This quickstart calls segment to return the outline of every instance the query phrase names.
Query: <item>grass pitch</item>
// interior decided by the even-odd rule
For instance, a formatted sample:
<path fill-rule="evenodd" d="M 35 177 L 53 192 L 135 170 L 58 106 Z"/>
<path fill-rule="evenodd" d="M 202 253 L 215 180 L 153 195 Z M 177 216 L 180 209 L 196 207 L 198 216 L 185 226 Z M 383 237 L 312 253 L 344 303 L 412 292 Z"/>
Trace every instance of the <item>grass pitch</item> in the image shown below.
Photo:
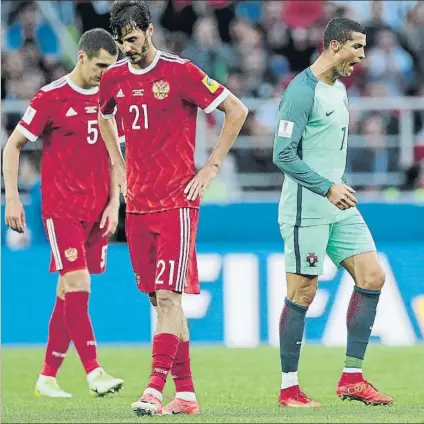
<path fill-rule="evenodd" d="M 58 376 L 58 381 L 63 389 L 74 394 L 72 399 L 34 398 L 33 389 L 43 360 L 44 350 L 39 348 L 2 348 L 2 423 L 139 423 L 143 422 L 234 423 L 312 422 L 316 423 L 357 422 L 379 423 L 383 422 L 424 423 L 424 345 L 402 348 L 371 345 L 368 350 L 364 371 L 367 379 L 384 392 L 394 397 L 394 406 L 382 407 L 365 406 L 361 403 L 342 401 L 334 394 L 344 358 L 344 349 L 308 345 L 303 347 L 300 368 L 300 382 L 307 395 L 323 404 L 323 408 L 311 410 L 279 408 L 277 404 L 280 382 L 279 350 L 265 346 L 255 349 L 228 349 L 220 347 L 196 347 L 192 349 L 192 368 L 195 379 L 195 384 L 202 411 L 201 416 L 136 417 L 129 406 L 141 394 L 147 381 L 150 368 L 150 349 L 133 347 L 117 348 L 100 348 L 99 355 L 102 364 L 109 373 L 125 379 L 124 389 L 117 396 L 106 398 L 90 398 L 83 370 L 73 350 L 69 354 Z M 165 402 L 174 394 L 173 380 L 169 379 L 164 394 Z"/>

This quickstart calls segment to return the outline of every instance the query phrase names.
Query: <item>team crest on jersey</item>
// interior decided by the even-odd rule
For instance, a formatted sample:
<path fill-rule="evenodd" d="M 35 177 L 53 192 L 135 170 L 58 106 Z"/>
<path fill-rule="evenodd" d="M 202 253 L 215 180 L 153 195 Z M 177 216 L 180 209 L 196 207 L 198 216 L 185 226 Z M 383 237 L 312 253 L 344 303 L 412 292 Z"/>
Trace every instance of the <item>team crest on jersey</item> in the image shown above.
<path fill-rule="evenodd" d="M 310 253 L 306 256 L 306 260 L 310 267 L 316 267 L 316 263 L 318 262 L 318 258 L 316 254 L 314 253 Z"/>
<path fill-rule="evenodd" d="M 141 278 L 140 280 L 140 275 L 137 273 L 135 273 L 136 283 L 138 287 L 140 284 Z"/>
<path fill-rule="evenodd" d="M 159 100 L 160 100 L 164 99 L 168 97 L 170 91 L 170 87 L 169 83 L 163 80 L 159 80 L 161 81 L 156 81 L 153 85 L 152 90 L 155 98 Z"/>
<path fill-rule="evenodd" d="M 206 75 L 203 79 L 202 81 L 203 83 L 208 89 L 211 93 L 215 93 L 219 87 L 219 83 L 216 81 L 210 78 Z"/>
<path fill-rule="evenodd" d="M 75 248 L 67 248 L 64 253 L 66 258 L 68 261 L 73 262 L 78 259 L 78 250 Z"/>

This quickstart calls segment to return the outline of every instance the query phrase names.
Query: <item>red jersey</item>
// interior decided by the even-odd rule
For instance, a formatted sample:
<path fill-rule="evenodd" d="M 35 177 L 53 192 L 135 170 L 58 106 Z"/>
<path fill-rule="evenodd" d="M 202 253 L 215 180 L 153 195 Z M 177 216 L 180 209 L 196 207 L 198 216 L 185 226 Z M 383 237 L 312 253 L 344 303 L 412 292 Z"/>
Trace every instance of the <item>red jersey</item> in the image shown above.
<path fill-rule="evenodd" d="M 110 66 L 103 74 L 100 86 L 99 98 L 101 115 L 107 119 L 117 112 L 123 122 L 126 147 L 127 181 L 127 213 L 147 213 L 187 207 L 199 208 L 199 199 L 188 201 L 184 193 L 184 188 L 195 175 L 194 151 L 195 145 L 197 113 L 199 107 L 209 114 L 228 97 L 229 91 L 211 78 L 191 62 L 158 50 L 153 61 L 146 69 L 135 69 L 126 58 Z"/>
<path fill-rule="evenodd" d="M 63 218 L 95 222 L 99 220 L 108 201 L 110 185 L 110 173 L 108 152 L 101 137 L 97 122 L 98 106 L 98 88 L 84 89 L 76 85 L 67 75 L 43 87 L 37 92 L 17 126 L 17 130 L 30 141 L 36 141 L 39 136 L 43 144 L 41 171 L 42 218 Z"/>

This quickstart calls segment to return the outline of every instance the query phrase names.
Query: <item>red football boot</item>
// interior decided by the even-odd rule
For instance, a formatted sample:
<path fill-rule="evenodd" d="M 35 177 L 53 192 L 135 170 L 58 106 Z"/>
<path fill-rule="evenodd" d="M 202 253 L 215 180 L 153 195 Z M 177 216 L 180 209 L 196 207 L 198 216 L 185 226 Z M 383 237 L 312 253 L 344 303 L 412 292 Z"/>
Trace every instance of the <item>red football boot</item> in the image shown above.
<path fill-rule="evenodd" d="M 357 378 L 357 382 L 352 380 L 352 374 L 343 374 L 339 381 L 336 393 L 343 401 L 344 399 L 361 401 L 367 405 L 388 405 L 393 403 L 393 399 L 389 396 L 381 393 L 370 383 L 363 378 L 362 374 L 356 374 Z"/>
<path fill-rule="evenodd" d="M 278 399 L 278 403 L 280 407 L 321 407 L 321 404 L 312 400 L 306 396 L 304 392 L 299 389 L 301 388 L 297 385 L 284 389 L 280 389 L 280 394 Z"/>

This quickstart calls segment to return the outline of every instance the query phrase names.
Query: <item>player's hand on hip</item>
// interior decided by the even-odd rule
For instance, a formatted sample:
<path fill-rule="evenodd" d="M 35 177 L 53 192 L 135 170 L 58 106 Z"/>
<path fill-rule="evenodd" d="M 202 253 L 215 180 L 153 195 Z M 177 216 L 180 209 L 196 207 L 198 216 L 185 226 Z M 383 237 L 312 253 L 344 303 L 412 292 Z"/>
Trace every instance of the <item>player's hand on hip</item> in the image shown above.
<path fill-rule="evenodd" d="M 25 228 L 26 224 L 25 212 L 22 204 L 19 198 L 12 199 L 6 200 L 5 213 L 5 222 L 8 227 L 15 231 L 19 233 L 23 233 Z"/>
<path fill-rule="evenodd" d="M 347 185 L 343 184 L 333 184 L 330 188 L 326 196 L 330 202 L 340 209 L 343 210 L 356 206 L 357 202 L 358 202 L 354 195 L 356 192 L 353 188 Z"/>
<path fill-rule="evenodd" d="M 208 163 L 203 167 L 200 170 L 196 175 L 187 185 L 183 193 L 186 194 L 187 200 L 193 201 L 197 199 L 198 195 L 201 198 L 204 194 L 209 184 L 216 175 L 217 175 L 218 167 Z"/>
<path fill-rule="evenodd" d="M 100 224 L 100 228 L 103 229 L 107 225 L 105 233 L 103 235 L 104 238 L 108 238 L 112 236 L 115 232 L 117 228 L 119 217 L 119 205 L 118 201 L 113 203 L 109 203 L 103 212 Z"/>

